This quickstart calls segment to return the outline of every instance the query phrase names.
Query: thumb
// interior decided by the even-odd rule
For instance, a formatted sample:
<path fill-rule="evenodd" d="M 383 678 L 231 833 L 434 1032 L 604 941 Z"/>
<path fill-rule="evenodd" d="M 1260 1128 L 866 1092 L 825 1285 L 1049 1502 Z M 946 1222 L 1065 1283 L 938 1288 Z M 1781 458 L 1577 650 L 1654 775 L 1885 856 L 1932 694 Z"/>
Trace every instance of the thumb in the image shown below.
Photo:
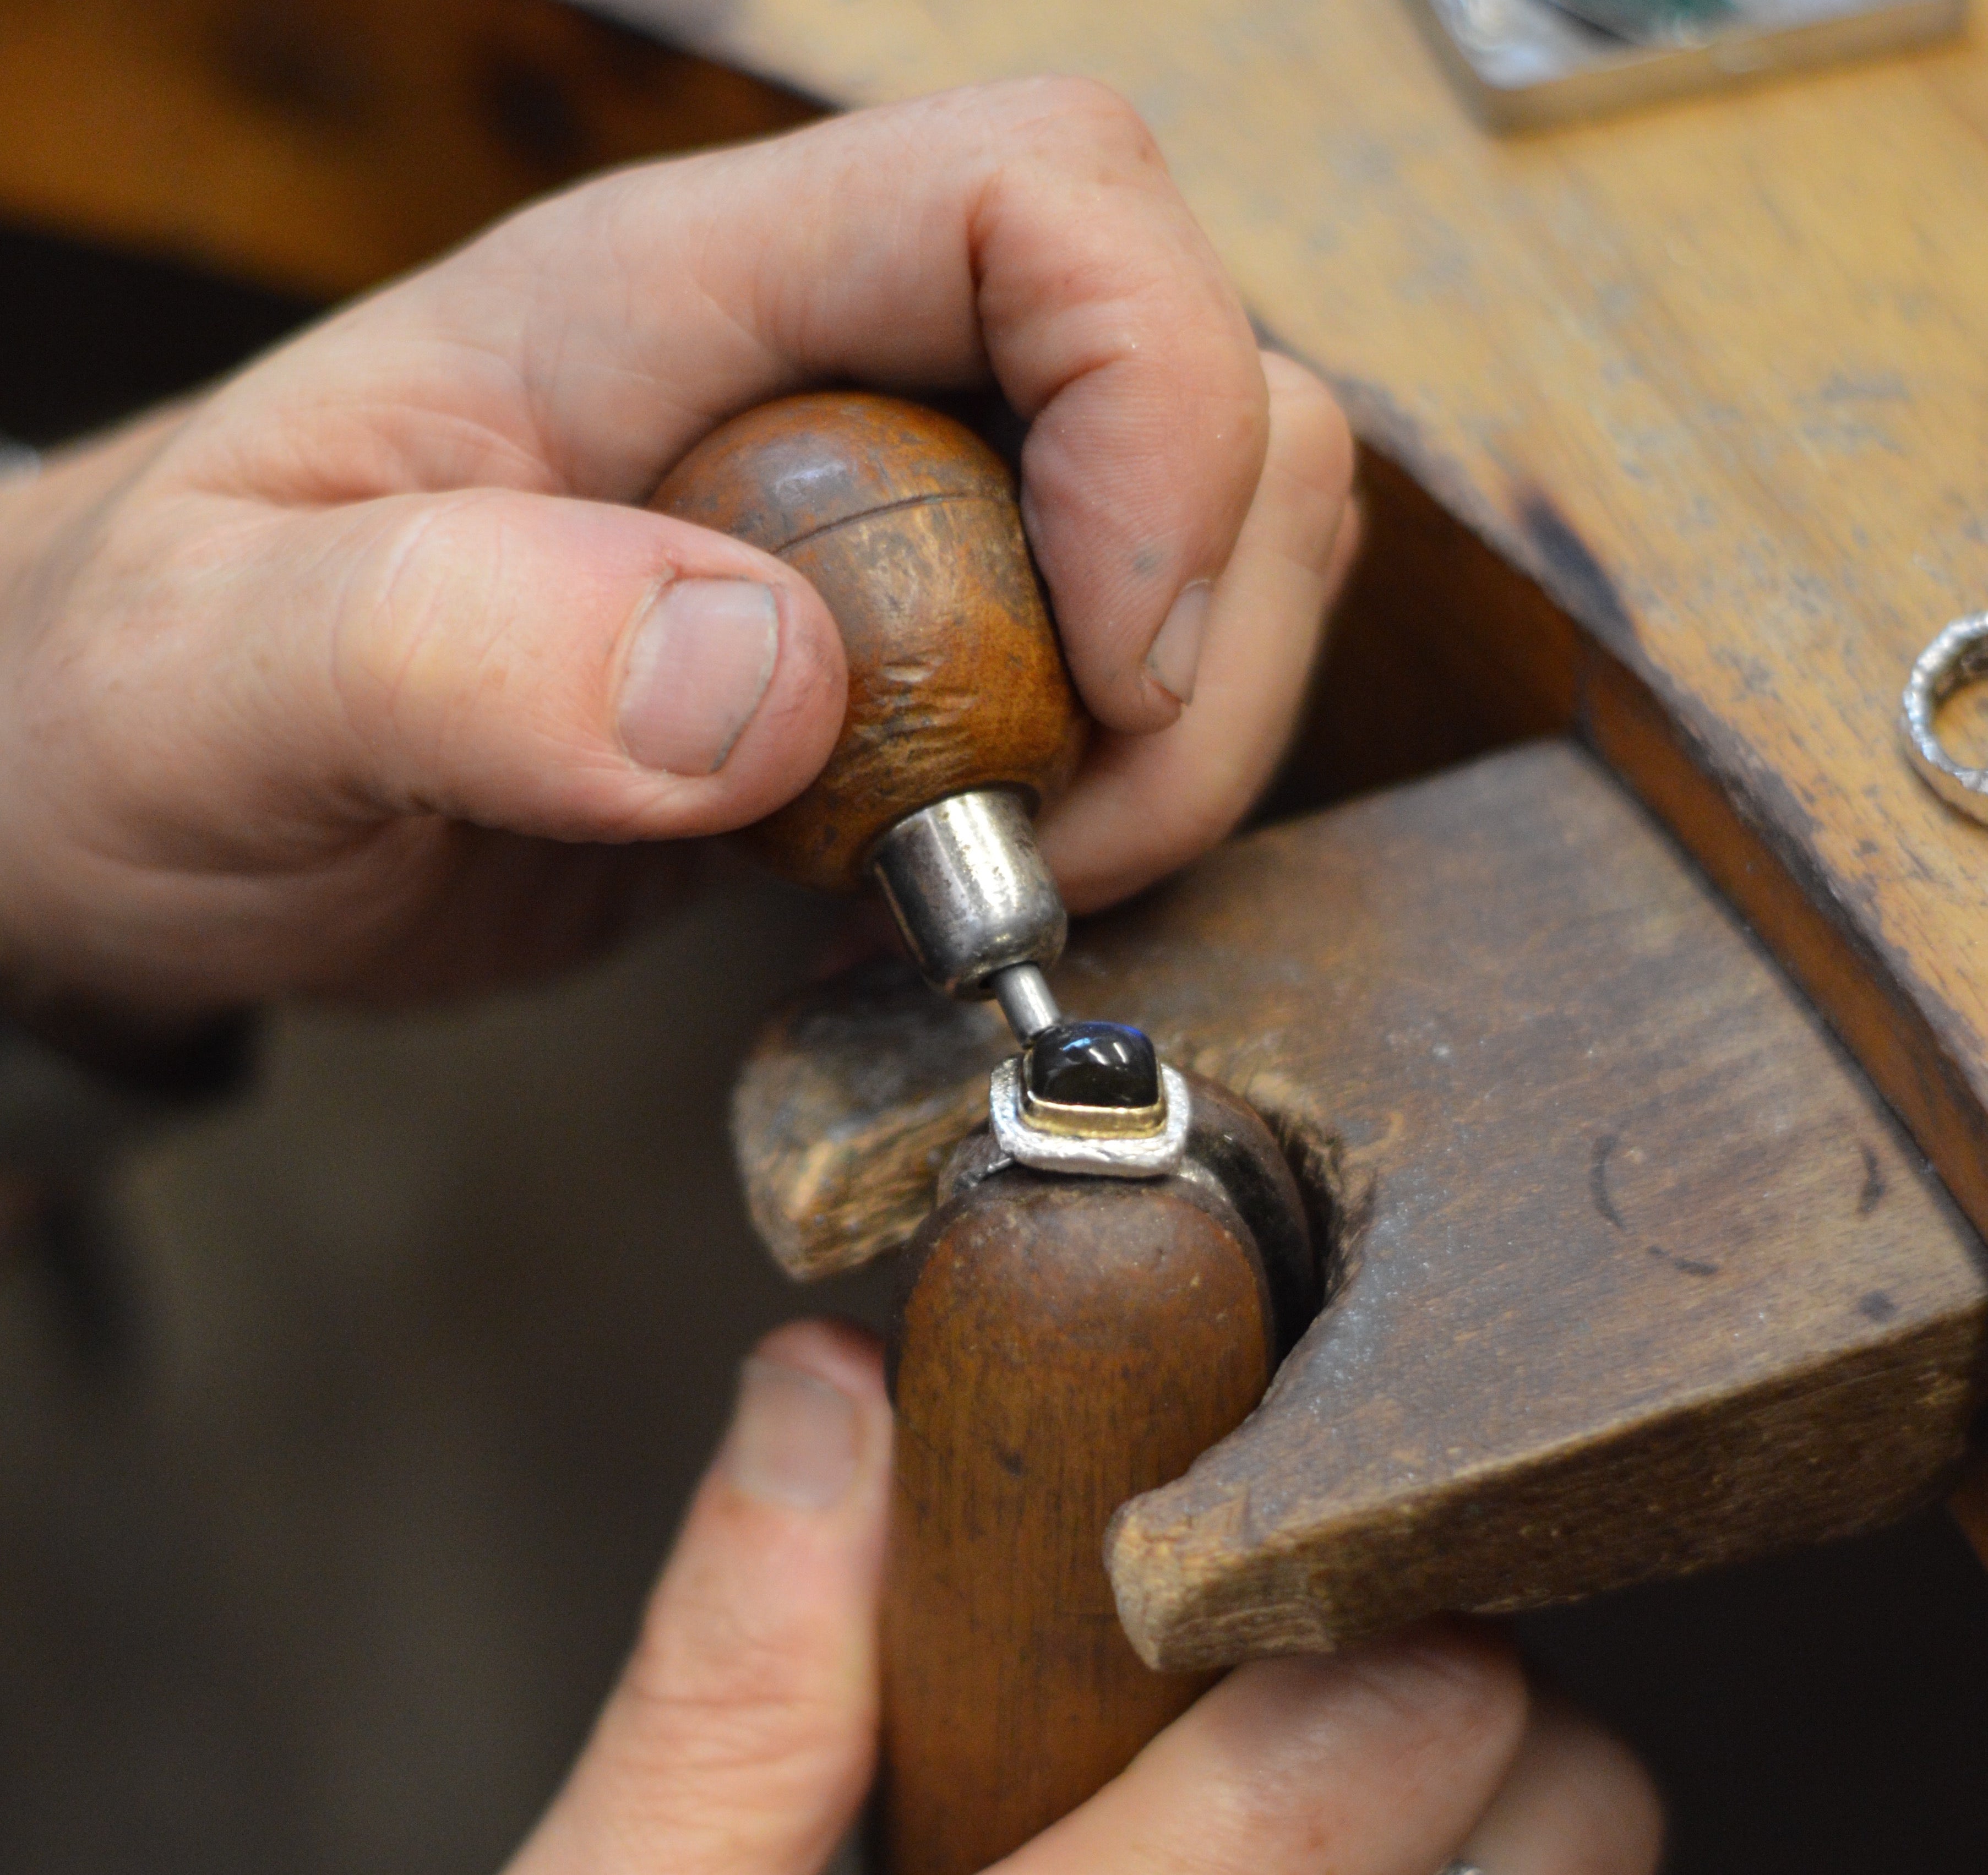
<path fill-rule="evenodd" d="M 568 1783 L 512 1868 L 514 1875 L 625 1875 L 668 1868 L 674 1875 L 816 1875 L 854 1818 L 871 1776 L 877 1712 L 876 1624 L 888 1483 L 891 1421 L 875 1341 L 852 1329 L 809 1322 L 777 1330 L 745 1365 L 734 1425 L 698 1493 L 650 1607 L 635 1654 Z"/>
<path fill-rule="evenodd" d="M 844 714 L 845 669 L 835 621 L 810 585 L 776 559 L 718 533 L 637 509 L 495 488 L 276 512 L 210 495 L 155 502 L 145 519 L 164 537 L 156 559 L 178 576 L 149 591 L 148 611 L 171 610 L 172 630 L 110 633 L 99 708 L 137 712 L 128 735 L 106 724 L 98 746 L 123 752 L 116 776 L 135 821 L 156 825 L 163 806 L 196 838 L 286 838 L 286 856 L 401 815 L 438 814 L 513 833 L 570 840 L 654 840 L 723 832 L 761 818 L 805 787 L 828 756 Z"/>

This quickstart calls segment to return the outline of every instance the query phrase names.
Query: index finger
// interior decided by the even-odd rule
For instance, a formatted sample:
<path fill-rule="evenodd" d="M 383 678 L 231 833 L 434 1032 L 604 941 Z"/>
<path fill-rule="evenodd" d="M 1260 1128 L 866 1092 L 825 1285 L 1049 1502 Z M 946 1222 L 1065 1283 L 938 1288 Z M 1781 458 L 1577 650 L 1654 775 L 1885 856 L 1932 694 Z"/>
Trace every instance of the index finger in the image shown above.
<path fill-rule="evenodd" d="M 1247 318 L 1135 112 L 1113 92 L 1085 81 L 1039 80 L 979 88 L 837 119 L 762 144 L 623 172 L 525 211 L 448 262 L 377 300 L 353 322 L 347 363 L 402 412 L 433 399 L 435 383 L 466 383 L 477 404 L 401 453 L 415 486 L 456 485 L 472 454 L 476 475 L 610 499 L 640 498 L 675 458 L 723 417 L 801 385 L 846 380 L 908 390 L 960 387 L 992 377 L 1031 427 L 1023 457 L 1024 512 L 1084 699 L 1108 728 L 1141 731 L 1173 721 L 1178 703 L 1145 667 L 1156 636 L 1185 592 L 1188 613 L 1228 559 L 1263 462 L 1267 393 Z M 465 413 L 489 441 L 465 444 Z M 392 346 L 380 344 L 380 321 L 398 327 Z"/>

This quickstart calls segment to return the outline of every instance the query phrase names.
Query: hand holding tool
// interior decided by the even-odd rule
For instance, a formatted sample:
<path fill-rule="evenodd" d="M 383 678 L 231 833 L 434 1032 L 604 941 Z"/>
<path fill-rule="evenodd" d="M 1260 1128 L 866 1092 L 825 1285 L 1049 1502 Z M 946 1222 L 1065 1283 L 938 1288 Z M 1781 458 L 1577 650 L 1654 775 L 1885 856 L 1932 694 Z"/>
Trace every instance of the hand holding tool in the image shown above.
<path fill-rule="evenodd" d="M 1061 954 L 1067 925 L 1063 907 L 1034 843 L 1030 816 L 1069 782 L 1087 728 L 1034 575 L 1006 465 L 963 425 L 921 407 L 861 393 L 827 393 L 788 398 L 732 420 L 688 453 L 658 489 L 651 505 L 774 552 L 814 583 L 840 627 L 848 660 L 849 703 L 843 732 L 823 774 L 800 797 L 754 829 L 752 840 L 769 866 L 800 882 L 842 892 L 875 881 L 927 980 L 955 997 L 995 997 L 1023 1042 L 1058 1019 L 1042 971 Z"/>
<path fill-rule="evenodd" d="M 1168 1482 L 1246 1417 L 1318 1296 L 1310 1240 L 1292 1177 L 1261 1120 L 1226 1091 L 1161 1062 L 1141 1032 L 1111 1022 L 1063 1022 L 1043 974 L 1064 947 L 1065 913 L 1034 844 L 1029 815 L 1068 782 L 1086 728 L 1035 579 L 1005 465 L 964 427 L 915 406 L 854 393 L 798 397 L 735 419 L 691 451 L 659 489 L 654 505 L 773 551 L 814 583 L 839 623 L 849 660 L 849 708 L 842 736 L 818 781 L 754 833 L 760 853 L 788 877 L 833 890 L 877 883 L 927 981 L 956 998 L 996 998 L 1024 1050 L 993 1064 L 988 1122 L 958 1146 L 939 1181 L 939 1204 L 904 1258 L 889 1360 L 900 1431 L 883 1633 L 885 1719 L 881 1836 L 894 1875 L 969 1875 L 1016 1848 L 1107 1782 L 1206 1684 L 1206 1676 L 1157 1674 L 1138 1659 L 1118 1623 L 1103 1555 L 1107 1525 L 1122 1502 Z"/>

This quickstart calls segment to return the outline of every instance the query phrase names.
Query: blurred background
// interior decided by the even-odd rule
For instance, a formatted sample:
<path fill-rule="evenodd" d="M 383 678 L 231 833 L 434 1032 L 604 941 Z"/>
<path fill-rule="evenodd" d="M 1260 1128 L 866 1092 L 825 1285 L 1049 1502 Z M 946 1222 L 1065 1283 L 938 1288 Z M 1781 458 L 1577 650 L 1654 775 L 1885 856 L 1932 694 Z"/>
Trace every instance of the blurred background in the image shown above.
<path fill-rule="evenodd" d="M 803 1295 L 777 1276 L 749 1235 L 730 1172 L 725 1105 L 735 1066 L 766 1008 L 810 968 L 818 924 L 785 889 L 724 865 L 694 907 L 610 965 L 546 992 L 413 1018 L 287 1014 L 270 1025 L 254 1096 L 172 1133 L 122 1171 L 96 1247 L 82 1260 L 0 1238 L 0 1872 L 455 1875 L 498 1868 L 556 1785 L 614 1675 L 648 1582 L 725 1414 L 736 1360 L 766 1326 L 807 1307 L 878 1314 L 878 1275 Z M 0 0 L 0 434 L 46 445 L 211 378 L 346 296 L 437 253 L 515 203 L 602 164 L 782 129 L 813 113 L 807 101 L 545 0 Z M 1611 1716 L 1657 1765 L 1677 1814 L 1672 1868 L 1689 1875 L 1963 1874 L 1988 1868 L 1988 1581 L 1940 1512 L 1861 1542 L 1528 1620 L 1524 1637 L 1541 1665 Z M 1394 642 L 1380 596 L 1355 585 L 1310 731 L 1266 812 L 1288 812 L 1484 747 L 1487 732 L 1437 698 L 1411 738 L 1357 734 Z"/>

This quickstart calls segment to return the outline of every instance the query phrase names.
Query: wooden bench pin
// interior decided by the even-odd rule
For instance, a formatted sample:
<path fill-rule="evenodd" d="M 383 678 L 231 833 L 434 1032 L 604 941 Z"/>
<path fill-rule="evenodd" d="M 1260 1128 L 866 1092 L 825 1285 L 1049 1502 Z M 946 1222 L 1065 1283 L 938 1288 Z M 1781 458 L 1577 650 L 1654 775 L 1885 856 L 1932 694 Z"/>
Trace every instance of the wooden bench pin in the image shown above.
<path fill-rule="evenodd" d="M 1120 1626 L 1103 1556 L 1107 1523 L 1122 1503 L 1173 1479 L 1248 1415 L 1319 1301 L 1319 1275 L 1296 1184 L 1263 1123 L 1235 1095 L 1159 1061 L 1145 1035 L 1117 1023 L 1063 1021 L 1043 973 L 1064 948 L 1064 909 L 1033 843 L 1030 814 L 1067 784 L 1087 730 L 1035 578 L 1006 465 L 965 428 L 926 409 L 869 394 L 800 396 L 747 414 L 707 438 L 664 481 L 652 505 L 772 551 L 810 578 L 835 614 L 849 657 L 850 701 L 842 736 L 818 782 L 752 836 L 763 857 L 791 878 L 843 891 L 875 880 L 927 981 L 955 998 L 997 1001 L 1023 1049 L 993 1066 L 987 1121 L 957 1147 L 938 1181 L 939 1202 L 905 1255 L 888 1357 L 899 1432 L 883 1641 L 885 1715 L 881 1846 L 894 1875 L 962 1875 L 1000 1859 L 1106 1782 L 1206 1684 L 1205 1675 L 1156 1674 L 1138 1658 Z"/>

